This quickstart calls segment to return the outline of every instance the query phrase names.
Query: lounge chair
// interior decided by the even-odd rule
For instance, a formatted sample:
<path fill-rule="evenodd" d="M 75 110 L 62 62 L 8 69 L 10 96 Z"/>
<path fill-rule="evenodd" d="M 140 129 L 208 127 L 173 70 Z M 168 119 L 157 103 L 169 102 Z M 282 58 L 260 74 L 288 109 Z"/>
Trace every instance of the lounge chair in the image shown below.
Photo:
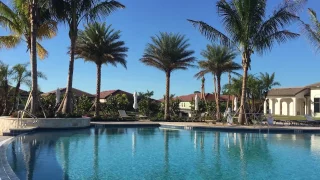
<path fill-rule="evenodd" d="M 267 125 L 269 126 L 273 126 L 274 124 L 274 119 L 271 114 L 269 114 L 266 119 L 267 119 Z"/>
<path fill-rule="evenodd" d="M 314 120 L 312 116 L 308 115 L 305 115 L 306 120 L 304 120 L 304 122 L 308 125 L 320 125 L 320 121 L 318 121 Z M 302 121 L 298 121 L 301 122 L 302 122 Z"/>
<path fill-rule="evenodd" d="M 127 115 L 126 111 L 124 110 L 118 110 L 120 119 L 125 120 L 135 120 L 135 117 Z"/>

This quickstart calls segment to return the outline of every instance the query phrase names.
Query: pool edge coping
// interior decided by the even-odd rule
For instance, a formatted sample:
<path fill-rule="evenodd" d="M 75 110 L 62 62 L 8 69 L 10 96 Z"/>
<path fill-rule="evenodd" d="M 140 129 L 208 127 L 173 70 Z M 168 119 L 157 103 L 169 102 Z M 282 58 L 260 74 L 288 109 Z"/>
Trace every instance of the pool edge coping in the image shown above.
<path fill-rule="evenodd" d="M 5 180 L 9 179 L 10 180 L 19 180 L 18 176 L 15 173 L 11 167 L 8 161 L 6 152 L 7 150 L 8 145 L 18 137 L 20 136 L 20 135 L 18 136 L 12 137 L 1 142 L 0 145 L 0 178 L 1 180 Z M 22 134 L 21 135 L 25 135 L 26 133 Z"/>

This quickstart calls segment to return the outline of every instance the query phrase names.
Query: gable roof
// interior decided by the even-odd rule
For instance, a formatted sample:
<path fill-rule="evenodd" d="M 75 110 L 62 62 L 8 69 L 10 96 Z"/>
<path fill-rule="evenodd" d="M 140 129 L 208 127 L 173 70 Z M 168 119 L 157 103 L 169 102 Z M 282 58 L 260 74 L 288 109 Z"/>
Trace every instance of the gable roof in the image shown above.
<path fill-rule="evenodd" d="M 100 99 L 105 99 L 113 95 L 114 94 L 120 93 L 121 94 L 126 94 L 128 96 L 133 96 L 133 94 L 119 89 L 115 90 L 109 90 L 100 92 Z"/>
<path fill-rule="evenodd" d="M 85 92 L 75 88 L 72 88 L 72 91 L 75 96 L 79 97 L 83 95 L 84 95 L 90 98 L 95 98 L 95 95 L 93 95 L 89 93 Z M 52 90 L 54 91 L 50 91 L 46 93 L 44 93 L 40 96 L 47 96 L 51 94 L 56 94 L 56 90 Z M 66 88 L 59 88 L 62 95 L 63 94 L 64 94 L 66 90 Z"/>
<path fill-rule="evenodd" d="M 8 88 L 9 92 L 9 96 L 13 96 L 14 95 L 15 87 L 8 85 L 9 90 Z M 19 89 L 19 92 L 20 96 L 28 96 L 29 94 L 29 92 L 21 89 Z M 0 87 L 0 90 L 4 89 L 2 88 L 4 87 Z"/>
<path fill-rule="evenodd" d="M 318 83 L 311 84 L 305 87 L 320 87 L 320 82 L 316 82 Z"/>
<path fill-rule="evenodd" d="M 267 96 L 294 96 L 306 89 L 309 89 L 306 87 L 296 87 L 292 88 L 276 88 L 269 90 Z"/>

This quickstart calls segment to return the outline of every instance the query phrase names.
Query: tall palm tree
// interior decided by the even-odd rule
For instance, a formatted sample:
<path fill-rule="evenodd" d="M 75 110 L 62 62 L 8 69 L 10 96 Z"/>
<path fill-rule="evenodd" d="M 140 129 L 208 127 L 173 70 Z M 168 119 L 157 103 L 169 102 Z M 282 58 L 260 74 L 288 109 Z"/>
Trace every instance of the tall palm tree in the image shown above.
<path fill-rule="evenodd" d="M 3 108 L 2 115 L 7 116 L 9 112 L 9 78 L 10 78 L 12 74 L 12 70 L 13 69 L 9 68 L 9 65 L 4 63 L 1 60 L 0 63 L 0 86 L 3 91 L 3 96 L 2 94 L 3 102 Z"/>
<path fill-rule="evenodd" d="M 12 80 L 16 82 L 15 90 L 13 98 L 13 103 L 12 108 L 10 114 L 15 110 L 16 110 L 17 99 L 19 95 L 20 90 L 20 86 L 24 84 L 31 88 L 32 86 L 31 73 L 32 72 L 28 70 L 29 63 L 24 63 L 26 64 L 16 64 L 16 65 L 12 67 L 12 76 L 13 74 Z M 43 73 L 38 71 L 37 74 L 37 76 L 38 78 L 47 79 L 46 75 Z"/>
<path fill-rule="evenodd" d="M 101 68 L 103 64 L 110 64 L 114 66 L 118 64 L 123 65 L 126 69 L 126 62 L 125 57 L 127 56 L 126 53 L 129 49 L 125 46 L 125 42 L 120 40 L 120 31 L 116 31 L 110 27 L 112 25 L 106 26 L 106 23 L 100 24 L 95 22 L 86 26 L 85 25 L 85 30 L 79 32 L 79 36 L 76 42 L 75 51 L 76 58 L 85 59 L 83 60 L 95 63 L 97 68 L 97 76 L 95 110 L 95 116 L 98 117 L 100 109 L 100 98 L 101 76 Z"/>
<path fill-rule="evenodd" d="M 169 33 L 161 33 L 158 35 L 151 37 L 152 42 L 148 44 L 146 48 L 143 57 L 139 60 L 143 63 L 148 66 L 152 66 L 166 73 L 166 84 L 165 107 L 165 120 L 170 120 L 169 106 L 170 92 L 170 77 L 172 72 L 176 70 L 185 70 L 189 67 L 194 67 L 193 62 L 195 61 L 195 57 L 193 57 L 194 51 L 188 49 L 190 45 L 184 35 Z"/>
<path fill-rule="evenodd" d="M 120 8 L 124 8 L 125 6 L 118 2 L 113 0 L 102 0 L 104 1 L 98 0 L 51 0 L 51 8 L 56 16 L 58 20 L 59 20 L 67 24 L 69 28 L 70 48 L 70 59 L 69 64 L 67 85 L 66 94 L 58 110 L 65 114 L 67 113 L 71 113 L 73 109 L 72 99 L 73 99 L 72 95 L 73 71 L 74 67 L 75 45 L 78 35 L 78 28 L 80 24 L 83 20 L 90 21 L 107 16 L 116 10 Z"/>
<path fill-rule="evenodd" d="M 267 0 L 219 0 L 216 4 L 218 14 L 222 19 L 225 30 L 227 34 L 224 33 L 202 21 L 188 20 L 208 39 L 212 41 L 218 41 L 224 45 L 235 47 L 240 51 L 242 57 L 243 75 L 242 92 L 240 108 L 239 123 L 244 124 L 244 116 L 247 84 L 248 68 L 250 67 L 251 59 L 251 55 L 254 53 L 262 54 L 271 50 L 275 42 L 283 43 L 290 39 L 296 38 L 300 35 L 284 29 L 287 25 L 299 20 L 299 17 L 292 13 L 301 7 L 299 1 L 285 1 L 274 10 L 271 16 L 267 16 L 266 13 Z"/>
<path fill-rule="evenodd" d="M 0 36 L 0 48 L 3 47 L 10 48 L 14 47 L 20 43 L 24 41 L 27 45 L 27 51 L 31 50 L 30 51 L 31 72 L 32 80 L 32 84 L 31 95 L 32 99 L 31 104 L 31 113 L 35 113 L 38 108 L 38 98 L 37 65 L 37 54 L 41 60 L 48 56 L 48 53 L 41 45 L 37 40 L 49 39 L 55 37 L 57 29 L 57 25 L 56 21 L 52 20 L 49 11 L 46 7 L 43 2 L 39 5 L 37 0 L 14 0 L 11 5 L 12 9 L 4 3 L 0 1 L 0 24 L 10 30 L 11 34 L 6 36 Z"/>
<path fill-rule="evenodd" d="M 222 74 L 235 71 L 236 70 L 241 69 L 241 66 L 237 63 L 233 62 L 233 60 L 236 56 L 236 53 L 232 50 L 224 46 L 208 45 L 207 44 L 207 48 L 201 52 L 201 55 L 207 60 L 199 61 L 198 63 L 201 70 L 195 76 L 195 77 L 200 78 L 204 75 L 208 73 L 211 73 L 214 77 L 214 86 L 217 87 L 217 91 L 215 91 L 216 107 L 216 117 L 219 121 L 220 119 L 220 102 L 221 82 L 221 78 Z"/>
<path fill-rule="evenodd" d="M 318 21 L 316 12 L 310 8 L 308 8 L 308 12 L 310 16 L 311 24 L 307 24 L 303 22 L 302 22 L 304 29 L 303 27 L 303 32 L 307 37 L 312 45 L 313 46 L 314 46 L 316 51 L 318 52 L 320 49 L 320 22 Z"/>

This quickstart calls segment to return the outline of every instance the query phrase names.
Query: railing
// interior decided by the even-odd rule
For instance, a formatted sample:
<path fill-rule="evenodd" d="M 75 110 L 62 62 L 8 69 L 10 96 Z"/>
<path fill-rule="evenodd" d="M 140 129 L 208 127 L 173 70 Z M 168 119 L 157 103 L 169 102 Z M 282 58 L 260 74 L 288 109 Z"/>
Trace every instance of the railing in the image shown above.
<path fill-rule="evenodd" d="M 25 110 L 19 110 L 17 116 L 17 121 L 16 119 L 17 127 L 19 128 L 23 128 L 27 126 L 27 125 L 28 124 L 23 122 L 23 118 L 24 114 L 26 114 L 32 118 L 33 118 L 32 124 L 36 124 L 38 122 L 38 118 L 36 116 L 29 112 Z"/>

